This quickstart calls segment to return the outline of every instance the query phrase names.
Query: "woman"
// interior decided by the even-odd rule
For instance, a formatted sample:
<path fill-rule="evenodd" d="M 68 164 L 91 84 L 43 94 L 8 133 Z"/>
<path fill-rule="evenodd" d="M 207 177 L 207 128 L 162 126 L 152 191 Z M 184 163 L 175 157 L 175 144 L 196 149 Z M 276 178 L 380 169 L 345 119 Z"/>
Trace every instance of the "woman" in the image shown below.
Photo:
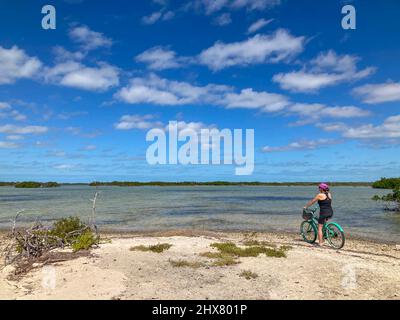
<path fill-rule="evenodd" d="M 330 189 L 328 184 L 322 183 L 319 186 L 319 194 L 304 207 L 304 210 L 311 206 L 318 201 L 320 209 L 320 213 L 318 221 L 318 235 L 319 245 L 322 246 L 324 241 L 323 236 L 323 232 L 322 232 L 324 224 L 333 216 L 332 201 L 332 197 L 329 191 Z"/>

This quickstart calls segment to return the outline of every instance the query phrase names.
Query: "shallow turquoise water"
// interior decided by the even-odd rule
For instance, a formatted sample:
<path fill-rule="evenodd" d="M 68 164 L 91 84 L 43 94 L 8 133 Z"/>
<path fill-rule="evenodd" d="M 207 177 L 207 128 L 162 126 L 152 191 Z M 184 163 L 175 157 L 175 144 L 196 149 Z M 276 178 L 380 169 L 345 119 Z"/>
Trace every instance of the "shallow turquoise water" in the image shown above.
<path fill-rule="evenodd" d="M 118 230 L 147 231 L 186 228 L 219 230 L 264 231 L 298 231 L 301 220 L 301 211 L 306 202 L 315 195 L 316 187 L 252 187 L 203 186 L 199 187 L 99 187 L 100 195 L 97 204 L 97 223 L 103 228 Z M 87 186 L 63 186 L 59 188 L 47 189 L 16 189 L 12 187 L 0 187 L 0 228 L 8 228 L 12 218 L 18 210 L 26 209 L 20 223 L 27 224 L 40 217 L 42 221 L 50 221 L 62 216 L 75 215 L 85 218 L 91 215 L 91 200 L 95 190 Z M 334 220 L 340 223 L 348 234 L 383 240 L 400 242 L 400 215 L 382 211 L 382 205 L 371 200 L 374 194 L 382 194 L 386 192 L 366 187 L 335 187 L 333 191 L 335 216 Z"/>

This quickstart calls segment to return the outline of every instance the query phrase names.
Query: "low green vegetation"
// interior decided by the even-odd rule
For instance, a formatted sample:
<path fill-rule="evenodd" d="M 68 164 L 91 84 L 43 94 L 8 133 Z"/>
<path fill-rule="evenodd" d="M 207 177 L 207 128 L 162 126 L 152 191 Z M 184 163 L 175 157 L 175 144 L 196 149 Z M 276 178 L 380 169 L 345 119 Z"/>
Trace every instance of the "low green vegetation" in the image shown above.
<path fill-rule="evenodd" d="M 148 252 L 148 251 L 156 253 L 161 253 L 166 250 L 170 249 L 172 246 L 171 244 L 165 243 L 159 243 L 159 244 L 147 246 L 141 245 L 133 247 L 130 248 L 131 251 L 139 251 Z"/>
<path fill-rule="evenodd" d="M 60 185 L 56 182 L 44 182 L 46 183 L 39 182 L 29 181 L 25 181 L 23 182 L 19 182 L 14 184 L 15 188 L 50 188 L 59 187 Z"/>
<path fill-rule="evenodd" d="M 372 186 L 373 188 L 382 189 L 393 189 L 400 188 L 400 178 L 381 178 L 380 180 L 373 183 Z"/>
<path fill-rule="evenodd" d="M 260 255 L 260 254 L 264 254 L 269 257 L 286 257 L 285 250 L 272 248 L 260 245 L 255 246 L 251 246 L 243 248 L 238 247 L 236 244 L 229 242 L 223 243 L 214 243 L 210 245 L 218 250 L 222 253 L 229 254 L 238 257 L 256 257 Z"/>
<path fill-rule="evenodd" d="M 214 261 L 212 265 L 220 267 L 234 265 L 239 263 L 238 259 L 234 256 L 233 255 L 219 252 L 205 252 L 200 254 L 200 256 L 215 260 Z"/>
<path fill-rule="evenodd" d="M 226 266 L 238 264 L 240 257 L 257 257 L 261 254 L 265 254 L 267 257 L 286 258 L 286 252 L 290 249 L 288 246 L 282 247 L 278 249 L 273 247 L 269 244 L 264 245 L 254 239 L 246 244 L 250 245 L 242 248 L 231 242 L 218 243 L 214 243 L 209 246 L 218 250 L 218 252 L 205 252 L 200 254 L 200 256 L 215 260 L 214 261 L 213 266 Z"/>
<path fill-rule="evenodd" d="M 21 254 L 31 257 L 38 258 L 44 253 L 53 249 L 69 247 L 75 252 L 82 250 L 87 250 L 98 244 L 100 240 L 100 238 L 89 226 L 85 224 L 77 217 L 69 217 L 56 220 L 51 227 L 46 227 L 40 224 L 36 225 L 25 231 L 20 231 L 15 234 L 16 246 L 16 251 Z"/>
<path fill-rule="evenodd" d="M 252 272 L 247 270 L 244 271 L 238 276 L 243 277 L 248 280 L 255 279 L 258 277 L 258 274 Z"/>
<path fill-rule="evenodd" d="M 266 246 L 276 248 L 276 245 L 268 242 L 267 241 L 263 241 L 253 240 L 250 239 L 248 240 L 243 241 L 243 245 L 246 246 Z"/>
<path fill-rule="evenodd" d="M 386 203 L 385 210 L 392 211 L 400 212 L 400 178 L 383 178 L 373 184 L 373 188 L 388 189 L 392 189 L 392 192 L 382 196 L 375 195 L 371 200 L 377 201 L 381 201 Z"/>
<path fill-rule="evenodd" d="M 53 223 L 52 228 L 48 231 L 48 235 L 52 238 L 57 239 L 61 239 L 63 245 L 67 246 L 71 246 L 74 252 L 82 250 L 87 250 L 99 243 L 100 237 L 94 233 L 90 227 L 84 223 L 77 217 L 69 217 L 60 219 Z"/>
<path fill-rule="evenodd" d="M 400 212 L 400 187 L 396 187 L 392 192 L 386 195 L 382 196 L 375 195 L 372 199 L 376 201 L 381 201 L 386 203 L 385 208 L 385 210 L 391 211 Z M 390 204 L 394 204 L 391 207 Z"/>
<path fill-rule="evenodd" d="M 13 186 L 16 184 L 13 182 L 0 182 L 0 187 L 5 186 Z"/>
<path fill-rule="evenodd" d="M 202 267 L 203 265 L 202 263 L 195 261 L 193 262 L 185 260 L 179 259 L 181 260 L 169 260 L 170 264 L 174 267 L 180 268 L 185 267 L 194 268 L 194 269 Z"/>
<path fill-rule="evenodd" d="M 94 234 L 91 230 L 86 230 L 86 231 L 78 236 L 74 242 L 72 242 L 72 248 L 74 252 L 76 252 L 82 250 L 88 250 L 95 245 L 98 244 L 99 240 L 98 236 Z"/>
<path fill-rule="evenodd" d="M 149 182 L 127 181 L 123 181 L 101 182 L 96 181 L 89 184 L 91 186 L 112 186 L 129 187 L 152 186 L 316 186 L 318 182 L 260 182 L 256 181 L 252 182 L 236 182 L 220 181 L 198 182 L 193 181 L 173 182 L 153 181 Z M 332 186 L 371 186 L 371 182 L 333 182 L 329 184 Z"/>

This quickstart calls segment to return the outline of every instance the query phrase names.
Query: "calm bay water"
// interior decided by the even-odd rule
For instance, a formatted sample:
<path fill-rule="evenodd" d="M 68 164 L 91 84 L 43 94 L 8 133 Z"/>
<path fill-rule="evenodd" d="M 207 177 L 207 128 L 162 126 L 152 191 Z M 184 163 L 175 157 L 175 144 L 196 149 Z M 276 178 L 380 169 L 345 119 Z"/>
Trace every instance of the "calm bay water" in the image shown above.
<path fill-rule="evenodd" d="M 177 229 L 182 228 L 189 229 L 257 231 L 298 231 L 301 220 L 302 207 L 315 195 L 316 187 L 279 187 L 201 186 L 192 187 L 102 187 L 98 189 L 100 193 L 97 204 L 97 222 L 100 227 L 113 230 L 142 231 Z M 25 209 L 20 224 L 27 224 L 39 217 L 43 221 L 50 221 L 60 217 L 75 215 L 86 219 L 91 213 L 91 201 L 96 189 L 86 186 L 63 186 L 59 188 L 43 189 L 18 189 L 11 187 L 0 187 L 0 229 L 9 228 L 10 222 L 18 210 Z M 382 211 L 382 205 L 371 200 L 373 194 L 383 194 L 387 192 L 366 187 L 335 187 L 333 190 L 335 215 L 334 220 L 340 223 L 348 234 L 368 238 L 400 242 L 400 215 Z"/>

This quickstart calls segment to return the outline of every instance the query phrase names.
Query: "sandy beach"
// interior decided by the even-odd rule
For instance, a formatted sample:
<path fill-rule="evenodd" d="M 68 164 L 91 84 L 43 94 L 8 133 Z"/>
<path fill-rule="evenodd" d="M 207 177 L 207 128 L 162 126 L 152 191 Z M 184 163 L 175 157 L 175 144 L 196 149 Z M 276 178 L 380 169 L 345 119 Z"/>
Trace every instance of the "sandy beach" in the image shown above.
<path fill-rule="evenodd" d="M 214 299 L 370 299 L 400 299 L 400 247 L 395 244 L 386 244 L 354 239 L 348 240 L 344 249 L 337 251 L 326 246 L 320 248 L 304 243 L 297 234 L 252 233 L 226 233 L 182 231 L 147 234 L 114 234 L 102 235 L 105 239 L 98 248 L 76 255 L 72 254 L 72 260 L 53 263 L 38 263 L 26 274 L 17 277 L 13 276 L 14 270 L 11 266 L 1 266 L 0 277 L 0 299 Z M 204 256 L 204 252 L 218 252 L 210 244 L 231 242 L 242 248 L 249 241 L 266 243 L 272 248 L 285 248 L 286 257 L 271 257 L 261 254 L 256 257 L 239 257 L 234 265 L 217 266 L 211 258 Z M 160 253 L 131 249 L 140 246 L 156 245 L 161 243 L 170 244 L 170 248 Z M 1 237 L 1 246 L 4 247 L 6 240 L 4 233 Z M 62 250 L 67 254 L 69 250 Z"/>

